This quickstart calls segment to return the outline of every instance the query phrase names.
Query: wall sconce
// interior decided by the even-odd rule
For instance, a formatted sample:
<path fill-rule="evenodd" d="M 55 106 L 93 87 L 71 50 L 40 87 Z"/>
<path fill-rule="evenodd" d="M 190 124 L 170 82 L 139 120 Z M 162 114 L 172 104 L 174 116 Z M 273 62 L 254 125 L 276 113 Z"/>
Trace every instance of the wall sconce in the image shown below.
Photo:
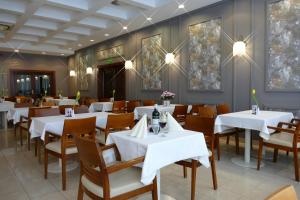
<path fill-rule="evenodd" d="M 171 64 L 175 63 L 175 55 L 172 53 L 167 53 L 165 57 L 165 63 L 167 64 Z"/>
<path fill-rule="evenodd" d="M 29 76 L 28 78 L 27 76 L 26 81 L 29 82 L 30 80 Z"/>
<path fill-rule="evenodd" d="M 70 70 L 70 75 L 69 73 L 70 77 L 72 77 L 76 76 L 75 70 Z"/>
<path fill-rule="evenodd" d="M 25 82 L 24 77 L 23 79 L 22 77 L 21 82 Z"/>
<path fill-rule="evenodd" d="M 93 74 L 93 70 L 92 67 L 87 67 L 86 70 L 86 74 Z"/>
<path fill-rule="evenodd" d="M 133 62 L 130 60 L 126 60 L 125 62 L 125 66 L 124 66 L 126 70 L 134 69 L 133 68 Z"/>
<path fill-rule="evenodd" d="M 244 41 L 240 40 L 236 42 L 233 44 L 233 56 L 242 56 L 246 54 L 246 45 Z"/>

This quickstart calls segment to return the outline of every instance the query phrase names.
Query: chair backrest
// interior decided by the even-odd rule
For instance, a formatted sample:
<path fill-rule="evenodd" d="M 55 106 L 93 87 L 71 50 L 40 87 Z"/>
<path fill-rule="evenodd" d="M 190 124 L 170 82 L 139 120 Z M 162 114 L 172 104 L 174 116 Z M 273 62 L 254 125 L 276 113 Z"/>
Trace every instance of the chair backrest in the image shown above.
<path fill-rule="evenodd" d="M 74 109 L 74 113 L 76 114 L 85 113 L 89 113 L 89 110 L 87 106 L 85 105 L 79 105 L 81 106 L 76 106 Z"/>
<path fill-rule="evenodd" d="M 60 113 L 63 115 L 65 114 L 65 109 L 68 108 L 72 108 L 76 109 L 74 108 L 79 106 L 77 105 L 60 105 L 59 108 Z"/>
<path fill-rule="evenodd" d="M 82 137 L 75 137 L 75 140 L 78 151 L 80 161 L 81 165 L 81 175 L 85 175 L 86 178 L 95 184 L 100 186 L 107 187 L 108 185 L 109 184 L 104 184 L 104 182 L 108 182 L 108 174 L 106 170 L 106 167 L 104 159 L 102 155 L 102 152 L 97 142 L 94 140 L 88 138 Z M 96 167 L 99 167 L 100 170 L 96 170 Z M 103 188 L 104 192 L 106 191 L 106 188 Z"/>
<path fill-rule="evenodd" d="M 34 109 L 33 112 L 33 116 L 36 117 L 54 116 L 56 116 L 61 115 L 59 109 L 57 108 L 47 108 L 43 107 L 40 109 Z"/>
<path fill-rule="evenodd" d="M 286 186 L 278 190 L 265 199 L 266 200 L 298 200 L 297 195 L 293 186 L 291 185 L 287 185 L 289 186 Z"/>
<path fill-rule="evenodd" d="M 215 119 L 210 117 L 202 117 L 199 115 L 187 115 L 185 121 L 184 129 L 185 127 L 185 129 L 194 131 L 201 132 L 204 134 L 206 141 L 213 150 L 214 144 L 214 125 Z"/>
<path fill-rule="evenodd" d="M 5 100 L 6 101 L 16 102 L 16 97 L 6 97 L 4 98 Z"/>
<path fill-rule="evenodd" d="M 96 129 L 96 117 L 89 117 L 91 118 L 71 119 L 67 119 L 64 121 L 64 125 L 63 132 L 61 139 L 62 151 L 62 153 L 65 148 L 71 147 L 75 145 L 74 137 L 87 137 L 91 139 L 95 139 Z"/>
<path fill-rule="evenodd" d="M 204 104 L 194 104 L 193 106 L 192 104 L 192 109 L 190 110 L 190 114 L 198 114 L 199 110 L 199 107 L 204 107 Z"/>
<path fill-rule="evenodd" d="M 31 103 L 15 103 L 14 107 L 17 108 L 23 108 L 27 107 L 31 107 L 34 105 Z"/>
<path fill-rule="evenodd" d="M 87 99 L 85 103 L 86 106 L 90 106 L 92 103 L 97 102 L 97 99 L 89 98 L 91 99 Z"/>
<path fill-rule="evenodd" d="M 156 101 L 154 100 L 143 100 L 143 106 L 152 106 L 156 104 Z"/>
<path fill-rule="evenodd" d="M 112 115 L 108 115 L 107 120 L 106 129 L 109 130 L 123 130 L 127 128 L 133 128 L 134 124 L 134 113 L 121 113 L 123 114 Z"/>
<path fill-rule="evenodd" d="M 54 106 L 55 106 L 55 103 L 53 102 L 49 102 L 45 101 L 40 104 L 43 106 L 51 106 L 49 107 Z"/>
<path fill-rule="evenodd" d="M 21 97 L 20 99 L 20 103 L 33 103 L 33 99 L 30 97 Z"/>
<path fill-rule="evenodd" d="M 187 115 L 188 105 L 176 105 L 174 109 L 174 111 L 172 115 L 174 115 L 172 116 L 176 118 L 179 117 L 185 117 Z"/>
<path fill-rule="evenodd" d="M 101 98 L 100 97 L 99 102 L 110 102 L 111 99 L 109 98 Z"/>
<path fill-rule="evenodd" d="M 229 108 L 228 104 L 219 104 L 219 106 L 218 104 L 216 108 L 217 112 L 217 115 L 229 113 L 230 112 L 230 108 Z"/>
<path fill-rule="evenodd" d="M 115 113 L 121 113 L 125 112 L 125 108 L 126 102 L 124 101 L 114 101 L 113 103 L 112 112 Z"/>
<path fill-rule="evenodd" d="M 199 107 L 198 110 L 198 115 L 202 117 L 214 118 L 215 117 L 215 113 L 211 107 L 206 107 L 207 106 L 203 107 Z"/>
<path fill-rule="evenodd" d="M 127 110 L 126 108 L 127 112 L 134 112 L 134 110 L 135 108 L 140 106 L 141 104 L 139 100 L 131 100 L 133 101 L 128 101 L 127 104 Z"/>

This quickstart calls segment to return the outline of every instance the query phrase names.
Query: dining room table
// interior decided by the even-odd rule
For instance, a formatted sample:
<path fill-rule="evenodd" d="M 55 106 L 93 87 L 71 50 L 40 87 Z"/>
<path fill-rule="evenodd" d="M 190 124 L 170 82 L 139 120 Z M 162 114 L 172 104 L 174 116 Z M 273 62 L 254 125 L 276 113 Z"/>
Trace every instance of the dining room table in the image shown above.
<path fill-rule="evenodd" d="M 63 98 L 59 99 L 50 98 L 46 100 L 49 102 L 53 102 L 56 106 L 67 105 L 78 105 L 78 102 L 74 99 Z"/>
<path fill-rule="evenodd" d="M 138 157 L 145 156 L 143 164 L 138 166 L 142 168 L 141 181 L 144 185 L 152 183 L 156 175 L 157 179 L 158 199 L 163 200 L 171 200 L 175 198 L 160 192 L 160 169 L 181 160 L 192 159 L 199 161 L 205 167 L 210 167 L 209 156 L 209 151 L 208 151 L 203 133 L 188 130 L 174 131 L 169 131 L 166 133 L 157 135 L 149 132 L 147 133 L 147 137 L 143 138 L 139 138 L 131 136 L 131 129 L 126 131 L 114 132 L 109 134 L 107 139 L 106 144 L 116 144 L 121 156 L 121 161 L 127 161 Z M 115 162 L 114 151 L 109 150 L 104 153 L 104 158 L 107 163 Z M 142 197 L 141 199 L 151 199 L 151 195 L 146 197 Z"/>
<path fill-rule="evenodd" d="M 7 114 L 10 109 L 14 108 L 15 103 L 10 101 L 4 101 L 0 103 L 0 110 L 2 122 L 1 122 L 3 127 L 5 128 L 3 129 L 7 129 Z"/>
<path fill-rule="evenodd" d="M 137 121 L 139 119 L 145 114 L 150 118 L 152 117 L 152 113 L 154 109 L 154 106 L 139 106 L 134 109 L 134 117 Z M 157 110 L 160 112 L 168 112 L 172 115 L 175 109 L 175 106 L 181 104 L 171 104 L 167 106 L 163 105 L 157 105 Z M 188 105 L 188 108 L 187 112 L 188 114 L 191 110 L 192 108 L 192 105 Z"/>
<path fill-rule="evenodd" d="M 255 158 L 251 158 L 251 130 L 259 131 L 259 136 L 264 139 L 268 140 L 270 136 L 275 130 L 268 129 L 268 126 L 277 126 L 279 122 L 290 122 L 293 117 L 293 113 L 289 112 L 267 111 L 260 111 L 256 114 L 252 114 L 252 110 L 247 110 L 245 111 L 236 112 L 219 115 L 216 117 L 214 130 L 215 134 L 218 134 L 229 129 L 236 128 L 245 129 L 245 144 L 244 157 L 235 157 L 231 159 L 234 164 L 244 167 L 249 168 L 256 168 L 257 161 Z"/>
<path fill-rule="evenodd" d="M 104 112 L 108 112 L 112 111 L 113 103 L 114 102 L 93 102 L 89 107 L 89 112 L 100 112 L 98 111 Z"/>

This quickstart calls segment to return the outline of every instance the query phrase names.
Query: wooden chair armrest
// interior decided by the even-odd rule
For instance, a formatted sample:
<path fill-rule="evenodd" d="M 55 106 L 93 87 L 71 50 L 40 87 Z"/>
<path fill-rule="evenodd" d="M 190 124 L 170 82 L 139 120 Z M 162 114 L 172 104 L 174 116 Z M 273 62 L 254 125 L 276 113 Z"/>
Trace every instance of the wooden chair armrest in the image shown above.
<path fill-rule="evenodd" d="M 29 118 L 22 115 L 20 117 L 20 121 L 21 123 L 26 122 L 30 119 Z"/>
<path fill-rule="evenodd" d="M 296 132 L 293 130 L 287 129 L 279 127 L 276 127 L 268 126 L 268 129 L 272 129 L 277 131 L 280 132 L 285 132 L 293 134 Z"/>
<path fill-rule="evenodd" d="M 107 145 L 99 147 L 101 150 L 101 151 L 105 151 L 111 149 L 113 149 L 116 157 L 116 160 L 119 161 L 121 160 L 121 157 L 118 149 L 116 145 L 117 144 L 109 144 L 111 145 Z"/>
<path fill-rule="evenodd" d="M 118 171 L 131 167 L 135 165 L 143 162 L 145 158 L 144 156 L 140 157 L 139 157 L 131 160 L 118 163 L 114 165 L 108 167 L 107 170 L 108 173 L 113 173 L 117 171 Z"/>
<path fill-rule="evenodd" d="M 45 145 L 49 143 L 49 136 L 56 137 L 54 138 L 59 138 L 61 137 L 57 135 L 47 131 L 45 132 L 45 136 L 44 143 Z"/>
<path fill-rule="evenodd" d="M 297 124 L 285 122 L 280 122 L 279 125 L 281 128 L 282 126 L 283 125 L 287 125 L 288 127 L 292 127 L 292 126 L 296 127 L 297 125 Z M 280 126 L 280 125 L 281 125 L 281 126 Z"/>
<path fill-rule="evenodd" d="M 300 119 L 296 118 L 293 118 L 291 121 L 291 123 L 298 122 L 296 123 L 300 123 Z"/>

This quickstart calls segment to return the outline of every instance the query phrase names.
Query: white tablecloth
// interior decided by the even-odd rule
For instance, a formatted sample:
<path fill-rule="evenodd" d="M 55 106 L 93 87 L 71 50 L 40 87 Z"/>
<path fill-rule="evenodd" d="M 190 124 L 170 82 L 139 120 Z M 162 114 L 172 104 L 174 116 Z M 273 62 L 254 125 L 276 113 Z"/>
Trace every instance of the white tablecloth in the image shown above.
<path fill-rule="evenodd" d="M 8 101 L 7 101 L 3 101 L 5 102 L 0 103 L 0 112 L 7 112 L 12 108 L 14 108 L 14 104 L 16 103 Z"/>
<path fill-rule="evenodd" d="M 107 117 L 110 113 L 102 112 L 96 112 L 94 113 L 90 113 L 76 114 L 74 118 L 66 117 L 64 115 L 56 116 L 41 117 L 33 118 L 32 119 L 31 125 L 29 130 L 31 134 L 31 138 L 40 137 L 43 141 L 45 136 L 45 132 L 48 131 L 54 134 L 61 136 L 63 132 L 64 122 L 65 119 L 76 119 L 92 117 L 96 116 L 96 126 L 105 128 L 106 127 Z"/>
<path fill-rule="evenodd" d="M 145 114 L 147 114 L 148 118 L 150 118 L 152 117 L 152 113 L 154 109 L 154 106 L 139 106 L 141 107 L 136 107 L 134 111 L 134 115 L 135 119 L 139 119 L 140 118 Z M 168 113 L 173 114 L 176 104 L 172 104 L 169 106 L 158 105 L 157 109 L 158 109 L 159 112 L 170 112 Z M 192 107 L 190 104 L 188 107 L 188 114 L 192 108 Z"/>
<path fill-rule="evenodd" d="M 89 108 L 89 112 L 97 112 L 101 111 L 103 112 L 112 111 L 113 103 L 111 102 L 95 102 L 91 104 Z"/>
<path fill-rule="evenodd" d="M 20 122 L 21 118 L 21 116 L 28 117 L 29 108 L 27 107 L 23 107 L 25 108 L 11 108 L 8 113 L 7 118 L 7 120 L 13 120 L 13 124 L 16 124 Z"/>
<path fill-rule="evenodd" d="M 64 105 L 77 105 L 77 103 L 75 99 L 48 99 L 48 102 L 55 102 L 53 103 L 57 106 Z"/>
<path fill-rule="evenodd" d="M 234 127 L 247 129 L 260 131 L 260 136 L 264 138 L 264 139 L 268 139 L 273 130 L 268 129 L 267 126 L 277 126 L 279 122 L 289 122 L 293 118 L 293 114 L 288 112 L 263 111 L 260 111 L 258 115 L 253 115 L 250 110 L 246 111 L 225 114 L 217 116 L 216 120 L 215 121 L 215 133 L 221 132 L 230 128 Z"/>
<path fill-rule="evenodd" d="M 127 161 L 141 156 L 145 156 L 142 172 L 141 182 L 144 184 L 150 184 L 153 180 L 158 170 L 177 161 L 183 160 L 191 158 L 198 160 L 206 167 L 210 167 L 209 159 L 209 155 L 207 147 L 205 141 L 204 136 L 202 133 L 185 130 L 178 132 L 171 132 L 166 134 L 166 137 L 162 137 L 158 135 L 149 134 L 145 139 L 139 139 L 135 137 L 129 136 L 131 131 L 126 131 L 111 133 L 108 136 L 107 140 L 107 144 L 115 143 L 120 151 L 121 157 L 123 161 Z M 109 157 L 112 151 L 107 151 L 105 157 Z"/>

